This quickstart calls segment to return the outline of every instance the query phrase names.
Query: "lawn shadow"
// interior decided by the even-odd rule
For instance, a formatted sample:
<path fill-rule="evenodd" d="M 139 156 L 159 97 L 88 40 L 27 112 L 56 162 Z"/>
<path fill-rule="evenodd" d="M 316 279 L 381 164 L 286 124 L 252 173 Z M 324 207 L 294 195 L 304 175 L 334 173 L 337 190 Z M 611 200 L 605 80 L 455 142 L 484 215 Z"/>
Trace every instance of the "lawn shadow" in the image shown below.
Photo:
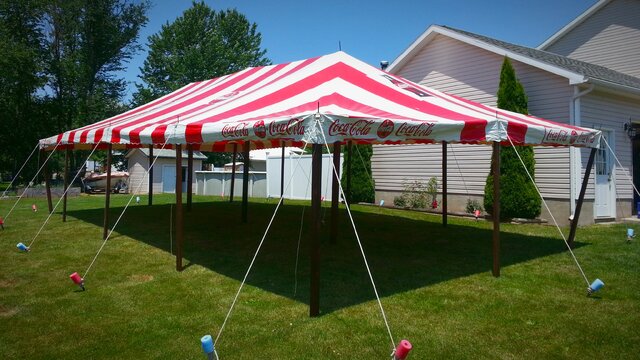
<path fill-rule="evenodd" d="M 383 297 L 474 274 L 492 271 L 492 231 L 473 226 L 450 224 L 445 229 L 436 217 L 417 220 L 397 216 L 355 211 L 353 215 L 379 294 Z M 185 263 L 200 265 L 241 282 L 275 208 L 275 203 L 249 203 L 249 224 L 240 223 L 240 202 L 193 203 L 192 212 L 185 212 L 185 238 L 184 253 Z M 246 283 L 273 293 L 309 304 L 309 248 L 310 210 L 306 210 L 299 251 L 297 279 L 297 292 L 294 297 L 296 256 L 303 206 L 285 204 L 280 209 Z M 323 209 L 324 223 L 321 235 L 321 312 L 326 313 L 375 299 L 374 295 L 355 236 L 345 209 L 340 210 L 340 228 L 337 244 L 329 244 L 330 211 Z M 170 205 L 131 206 L 115 231 L 170 253 Z M 501 232 L 502 267 L 562 252 L 567 248 L 559 239 Z M 69 215 L 102 227 L 103 209 L 71 210 Z M 112 208 L 113 220 L 123 208 Z"/>

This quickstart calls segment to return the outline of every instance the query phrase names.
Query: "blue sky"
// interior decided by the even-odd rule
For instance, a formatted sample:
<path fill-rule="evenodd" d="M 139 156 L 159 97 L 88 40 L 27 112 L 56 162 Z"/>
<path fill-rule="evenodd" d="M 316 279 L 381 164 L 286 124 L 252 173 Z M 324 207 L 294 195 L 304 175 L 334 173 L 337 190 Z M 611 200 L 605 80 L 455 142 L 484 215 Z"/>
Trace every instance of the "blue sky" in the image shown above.
<path fill-rule="evenodd" d="M 340 41 L 342 50 L 370 64 L 378 66 L 380 60 L 392 61 L 432 24 L 445 25 L 525 46 L 535 47 L 594 4 L 596 0 L 409 0 L 383 1 L 378 0 L 360 1 L 336 0 L 305 1 L 220 0 L 216 1 L 206 0 L 207 4 L 216 10 L 235 8 L 257 24 L 262 36 L 262 44 L 273 63 L 288 62 L 330 53 L 337 51 Z M 129 84 L 128 100 L 135 89 L 134 82 L 140 82 L 138 75 L 146 57 L 147 37 L 160 31 L 162 25 L 172 21 L 191 5 L 192 0 L 153 0 L 147 26 L 142 30 L 139 42 L 146 49 L 132 59 L 123 75 Z"/>

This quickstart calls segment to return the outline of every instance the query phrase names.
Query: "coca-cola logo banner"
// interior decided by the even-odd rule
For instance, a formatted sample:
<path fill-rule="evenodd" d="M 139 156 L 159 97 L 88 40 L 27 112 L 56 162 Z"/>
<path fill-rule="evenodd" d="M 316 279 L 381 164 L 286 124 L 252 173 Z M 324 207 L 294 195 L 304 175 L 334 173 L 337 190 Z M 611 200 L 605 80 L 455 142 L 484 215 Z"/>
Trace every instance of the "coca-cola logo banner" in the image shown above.
<path fill-rule="evenodd" d="M 570 131 L 562 129 L 557 129 L 545 128 L 545 131 L 543 139 L 543 143 L 557 143 L 573 145 L 585 145 L 594 143 L 595 139 L 595 134 L 588 132 L 572 130 Z"/>

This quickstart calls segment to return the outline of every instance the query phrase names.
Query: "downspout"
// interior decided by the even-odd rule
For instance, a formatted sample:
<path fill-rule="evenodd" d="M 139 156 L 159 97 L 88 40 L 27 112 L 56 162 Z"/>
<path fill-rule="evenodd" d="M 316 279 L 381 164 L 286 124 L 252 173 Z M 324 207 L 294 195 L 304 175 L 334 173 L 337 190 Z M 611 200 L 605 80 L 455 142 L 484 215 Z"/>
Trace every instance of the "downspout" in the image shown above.
<path fill-rule="evenodd" d="M 571 218 L 572 218 L 576 208 L 576 194 L 578 187 L 579 180 L 581 177 L 581 152 L 579 148 L 574 147 L 570 147 L 570 208 Z M 577 126 L 581 126 L 581 111 L 580 98 L 593 91 L 595 85 L 590 83 L 588 88 L 582 91 L 581 92 L 578 85 L 573 85 L 574 94 L 571 99 L 570 104 L 570 125 Z"/>

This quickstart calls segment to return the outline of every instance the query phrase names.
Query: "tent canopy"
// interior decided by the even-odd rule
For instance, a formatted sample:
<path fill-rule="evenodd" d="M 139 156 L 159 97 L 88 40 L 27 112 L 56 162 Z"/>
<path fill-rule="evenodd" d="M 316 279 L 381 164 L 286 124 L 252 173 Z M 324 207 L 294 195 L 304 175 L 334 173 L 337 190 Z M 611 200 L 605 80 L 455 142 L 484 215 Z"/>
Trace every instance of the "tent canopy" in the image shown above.
<path fill-rule="evenodd" d="M 231 151 L 231 144 L 251 141 L 253 148 L 277 147 L 283 144 L 299 146 L 303 143 L 346 142 L 385 144 L 449 142 L 475 144 L 494 142 L 509 144 L 508 136 L 515 145 L 534 145 L 598 147 L 601 134 L 599 130 L 572 126 L 490 107 L 419 85 L 364 63 L 342 52 L 289 63 L 251 68 L 229 75 L 205 81 L 192 83 L 151 102 L 105 120 L 41 140 L 40 147 L 51 150 L 57 143 L 60 148 L 90 148 L 96 143 L 113 144 L 115 148 L 132 148 L 150 145 L 171 147 L 175 144 L 191 144 L 193 148 L 205 151 Z"/>

